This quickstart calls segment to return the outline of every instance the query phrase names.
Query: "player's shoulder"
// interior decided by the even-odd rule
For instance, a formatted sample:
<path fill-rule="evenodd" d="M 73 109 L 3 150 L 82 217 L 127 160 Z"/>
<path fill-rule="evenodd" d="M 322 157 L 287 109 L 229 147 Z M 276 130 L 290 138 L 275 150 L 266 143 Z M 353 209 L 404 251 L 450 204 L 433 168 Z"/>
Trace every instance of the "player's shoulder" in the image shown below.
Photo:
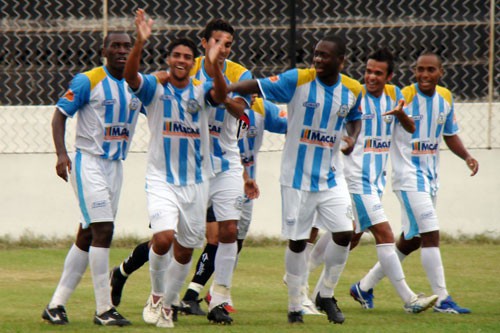
<path fill-rule="evenodd" d="M 410 104 L 413 100 L 414 98 L 417 94 L 417 89 L 416 84 L 412 84 L 407 86 L 406 86 L 401 89 L 402 94 L 407 104 Z"/>
<path fill-rule="evenodd" d="M 101 66 L 92 69 L 88 71 L 82 73 L 82 75 L 88 79 L 90 83 L 90 88 L 91 90 L 107 76 L 107 73 L 103 66 Z"/>
<path fill-rule="evenodd" d="M 396 101 L 398 100 L 398 92 L 400 92 L 400 88 L 398 86 L 390 84 L 386 84 L 384 87 L 384 94 L 390 98 L 391 100 Z"/>
<path fill-rule="evenodd" d="M 313 68 L 307 68 L 305 69 L 295 69 L 297 73 L 297 86 L 298 86 L 314 81 L 316 77 L 316 70 Z"/>
<path fill-rule="evenodd" d="M 192 68 L 190 72 L 190 76 L 195 76 L 198 71 L 200 71 L 202 67 L 203 58 L 205 57 L 201 56 L 198 56 L 200 57 L 195 58 L 193 67 Z"/>
<path fill-rule="evenodd" d="M 363 88 L 363 87 L 359 81 L 352 78 L 346 75 L 342 74 L 341 75 L 341 83 L 353 93 L 356 97 L 362 92 Z"/>
<path fill-rule="evenodd" d="M 230 82 L 238 82 L 243 74 L 249 70 L 240 64 L 228 59 L 226 59 L 225 64 L 225 74 L 226 76 Z"/>
<path fill-rule="evenodd" d="M 453 100 L 452 93 L 450 90 L 442 86 L 438 85 L 436 87 L 436 92 L 441 96 L 451 105 Z"/>

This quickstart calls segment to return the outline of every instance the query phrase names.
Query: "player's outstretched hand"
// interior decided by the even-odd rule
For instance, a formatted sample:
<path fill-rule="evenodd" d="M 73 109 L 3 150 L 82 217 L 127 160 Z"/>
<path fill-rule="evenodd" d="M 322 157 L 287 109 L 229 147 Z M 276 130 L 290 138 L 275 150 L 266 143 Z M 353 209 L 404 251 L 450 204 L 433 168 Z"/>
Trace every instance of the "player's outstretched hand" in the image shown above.
<path fill-rule="evenodd" d="M 137 40 L 141 42 L 145 41 L 150 37 L 152 29 L 152 26 L 154 22 L 150 17 L 150 19 L 146 19 L 146 14 L 144 10 L 140 8 L 140 9 L 137 10 L 136 14 L 135 21 L 137 36 Z"/>
<path fill-rule="evenodd" d="M 404 106 L 404 102 L 403 100 L 399 100 L 398 104 L 394 109 L 387 112 L 381 114 L 382 116 L 393 115 L 397 117 L 402 114 L 404 115 L 403 106 Z"/>
<path fill-rule="evenodd" d="M 467 165 L 472 172 L 470 176 L 473 176 L 477 174 L 479 168 L 479 164 L 477 160 L 472 157 L 468 157 L 465 161 Z"/>
<path fill-rule="evenodd" d="M 220 40 L 216 41 L 213 37 L 209 39 L 208 44 L 208 62 L 213 65 L 218 65 L 219 63 L 218 59 L 219 59 L 223 50 L 224 45 L 229 41 L 229 37 L 223 36 Z"/>
<path fill-rule="evenodd" d="M 346 144 L 341 150 L 344 155 L 348 155 L 351 154 L 354 148 L 355 142 L 353 138 L 349 136 L 344 136 L 342 139 Z"/>
<path fill-rule="evenodd" d="M 58 157 L 56 165 L 56 171 L 58 176 L 67 182 L 68 180 L 68 174 L 70 174 L 72 169 L 72 163 L 67 153 L 63 153 L 65 154 L 58 155 Z"/>
<path fill-rule="evenodd" d="M 156 71 L 158 72 L 153 72 L 152 75 L 156 76 L 159 82 L 163 85 L 168 84 L 170 80 L 170 76 L 169 72 L 165 71 Z"/>

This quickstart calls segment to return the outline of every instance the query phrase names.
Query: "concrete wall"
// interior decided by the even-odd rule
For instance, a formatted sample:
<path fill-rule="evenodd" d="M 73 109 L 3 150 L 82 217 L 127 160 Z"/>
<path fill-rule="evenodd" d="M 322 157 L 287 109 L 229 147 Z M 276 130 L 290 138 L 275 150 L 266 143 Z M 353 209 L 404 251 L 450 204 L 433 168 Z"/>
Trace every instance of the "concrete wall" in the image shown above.
<path fill-rule="evenodd" d="M 47 237 L 73 235 L 76 230 L 79 215 L 75 197 L 71 185 L 58 178 L 55 172 L 55 154 L 0 154 L 0 235 L 9 235 L 16 238 L 26 232 Z M 500 162 L 500 150 L 471 150 L 480 163 L 480 172 L 474 177 L 470 177 L 465 163 L 448 151 L 441 152 L 441 187 L 438 199 L 438 214 L 443 231 L 452 235 L 490 233 L 498 237 L 500 233 L 500 178 L 498 173 Z M 149 236 L 144 187 L 144 178 L 146 159 L 146 153 L 132 153 L 124 164 L 125 177 L 116 229 L 116 236 L 130 235 Z M 249 235 L 279 236 L 281 225 L 281 211 L 280 194 L 278 181 L 281 152 L 261 152 L 259 159 L 258 181 L 261 189 L 261 197 L 255 202 L 254 221 Z M 389 187 L 384 198 L 386 211 L 395 231 L 399 229 L 399 204 Z"/>

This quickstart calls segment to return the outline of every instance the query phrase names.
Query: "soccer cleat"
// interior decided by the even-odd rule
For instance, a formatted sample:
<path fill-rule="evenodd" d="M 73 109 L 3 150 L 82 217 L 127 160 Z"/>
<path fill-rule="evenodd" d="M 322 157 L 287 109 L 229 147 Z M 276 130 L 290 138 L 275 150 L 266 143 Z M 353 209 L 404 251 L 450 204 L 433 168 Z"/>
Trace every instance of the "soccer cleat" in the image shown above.
<path fill-rule="evenodd" d="M 150 295 L 145 306 L 143 310 L 143 320 L 148 324 L 156 324 L 158 321 L 161 315 L 162 303 L 163 298 L 162 297 L 158 298 L 157 302 L 155 303 L 153 299 L 153 295 Z"/>
<path fill-rule="evenodd" d="M 302 311 L 292 311 L 288 312 L 288 322 L 291 324 L 300 323 L 304 323 L 302 315 Z"/>
<path fill-rule="evenodd" d="M 174 305 L 172 303 L 172 318 L 173 322 L 177 322 L 178 320 L 178 314 L 180 310 L 180 306 Z"/>
<path fill-rule="evenodd" d="M 227 303 L 223 303 L 225 308 L 228 313 L 236 313 L 237 311 L 231 304 L 226 302 Z M 208 305 L 210 304 L 212 297 L 210 293 L 211 292 L 207 292 L 206 297 L 205 295 L 204 300 L 207 304 Z"/>
<path fill-rule="evenodd" d="M 456 314 L 467 314 L 471 313 L 471 310 L 467 308 L 463 308 L 456 304 L 451 297 L 452 296 L 449 296 L 438 305 L 434 305 L 434 307 L 433 308 L 435 312 L 447 313 Z"/>
<path fill-rule="evenodd" d="M 362 308 L 369 309 L 373 309 L 374 307 L 373 300 L 374 296 L 373 293 L 373 289 L 369 289 L 368 291 L 362 291 L 360 287 L 360 283 L 358 282 L 354 284 L 353 284 L 350 289 L 350 294 L 353 298 L 353 299 L 361 304 Z"/>
<path fill-rule="evenodd" d="M 212 298 L 209 290 L 204 298 L 204 300 L 208 306 L 210 303 Z"/>
<path fill-rule="evenodd" d="M 160 313 L 160 315 L 156 324 L 157 327 L 164 328 L 174 328 L 173 311 L 174 310 L 165 308 L 161 308 Z"/>
<path fill-rule="evenodd" d="M 318 292 L 315 302 L 318 309 L 326 313 L 329 321 L 337 324 L 341 324 L 345 321 L 345 317 L 340 309 L 337 304 L 337 300 L 333 297 L 329 298 L 329 297 L 322 298 Z"/>
<path fill-rule="evenodd" d="M 110 272 L 110 278 L 111 294 L 112 304 L 116 307 L 120 305 L 123 289 L 127 279 L 127 277 L 123 276 L 120 271 L 120 267 L 118 266 L 113 268 Z"/>
<path fill-rule="evenodd" d="M 229 315 L 229 314 L 224 306 L 228 303 L 222 303 L 213 308 L 208 314 L 207 317 L 210 322 L 226 324 L 231 324 L 233 320 Z"/>
<path fill-rule="evenodd" d="M 131 322 L 126 319 L 120 314 L 117 312 L 115 308 L 112 308 L 107 311 L 99 315 L 95 313 L 94 319 L 94 323 L 98 325 L 107 326 L 126 326 L 131 325 Z"/>
<path fill-rule="evenodd" d="M 202 298 L 198 300 L 181 300 L 179 308 L 180 312 L 187 315 L 194 315 L 205 316 L 207 313 L 202 310 L 200 304 L 202 302 Z"/>
<path fill-rule="evenodd" d="M 69 323 L 69 322 L 65 308 L 61 305 L 58 305 L 58 306 L 54 308 L 50 308 L 47 306 L 44 310 L 42 314 L 42 318 L 52 324 L 57 325 L 65 325 Z"/>
<path fill-rule="evenodd" d="M 415 295 L 410 302 L 405 304 L 404 307 L 405 311 L 409 313 L 418 313 L 422 312 L 431 307 L 435 304 L 438 298 L 438 296 L 436 295 L 432 295 L 428 297 L 422 294 L 418 294 L 420 295 Z"/>

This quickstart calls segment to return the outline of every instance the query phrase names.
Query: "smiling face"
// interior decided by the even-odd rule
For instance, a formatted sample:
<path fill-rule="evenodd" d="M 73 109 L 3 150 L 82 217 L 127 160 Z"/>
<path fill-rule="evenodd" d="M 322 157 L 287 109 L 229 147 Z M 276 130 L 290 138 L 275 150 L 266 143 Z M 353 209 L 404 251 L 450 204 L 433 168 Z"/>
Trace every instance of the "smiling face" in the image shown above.
<path fill-rule="evenodd" d="M 189 77 L 190 71 L 194 65 L 194 57 L 193 50 L 189 46 L 181 44 L 174 47 L 171 52 L 167 59 L 167 64 L 169 65 L 171 78 L 178 82 L 184 82 L 189 81 Z"/>
<path fill-rule="evenodd" d="M 122 78 L 123 71 L 125 67 L 126 61 L 129 54 L 132 46 L 130 36 L 125 33 L 111 33 L 106 37 L 104 46 L 102 52 L 103 57 L 107 58 L 107 62 L 106 66 L 111 74 L 118 79 Z"/>
<path fill-rule="evenodd" d="M 383 61 L 377 61 L 373 59 L 368 59 L 365 70 L 364 78 L 367 91 L 373 96 L 378 97 L 382 95 L 385 85 L 389 82 L 392 77 L 392 73 L 388 74 L 389 66 L 387 62 Z"/>
<path fill-rule="evenodd" d="M 415 74 L 418 85 L 419 90 L 426 95 L 433 96 L 435 92 L 436 87 L 440 79 L 443 75 L 443 71 L 441 61 L 437 55 L 431 54 L 424 54 L 419 57 L 416 64 L 415 69 Z"/>
<path fill-rule="evenodd" d="M 317 77 L 323 82 L 329 85 L 334 84 L 343 65 L 344 60 L 344 56 L 338 55 L 337 44 L 331 41 L 323 40 L 316 45 L 313 58 L 314 68 L 316 69 Z"/>

